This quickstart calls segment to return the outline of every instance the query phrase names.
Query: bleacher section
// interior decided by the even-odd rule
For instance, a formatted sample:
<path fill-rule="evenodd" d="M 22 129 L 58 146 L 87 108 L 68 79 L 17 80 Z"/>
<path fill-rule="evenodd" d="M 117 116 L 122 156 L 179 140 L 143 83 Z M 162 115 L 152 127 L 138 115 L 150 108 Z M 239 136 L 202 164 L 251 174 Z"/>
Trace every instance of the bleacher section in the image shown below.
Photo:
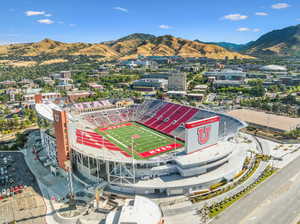
<path fill-rule="evenodd" d="M 123 155 L 127 157 L 131 157 L 132 156 L 128 154 L 117 146 L 112 143 L 106 139 L 105 139 L 100 135 L 98 133 L 87 131 L 85 131 L 77 129 L 76 132 L 76 142 L 79 144 L 81 144 L 95 148 L 102 149 L 106 149 L 114 151 L 120 151 Z"/>
<path fill-rule="evenodd" d="M 113 105 L 111 104 L 109 100 L 103 100 L 101 101 L 85 102 L 81 103 L 77 103 L 73 105 L 74 109 L 79 112 L 86 112 L 93 111 L 101 109 L 105 109 L 112 108 Z"/>
<path fill-rule="evenodd" d="M 134 114 L 132 108 L 121 108 L 119 109 L 113 109 L 91 113 L 89 113 L 82 115 L 83 118 L 91 124 L 96 127 L 107 127 L 107 126 L 116 124 L 128 121 L 133 120 Z"/>
<path fill-rule="evenodd" d="M 169 134 L 182 124 L 183 124 L 190 120 L 198 110 L 198 109 L 171 103 L 167 103 L 157 111 L 154 116 L 144 122 L 140 121 L 145 125 L 161 132 L 167 134 Z"/>
<path fill-rule="evenodd" d="M 223 114 L 219 114 L 214 112 L 191 107 L 158 100 L 149 100 L 139 105 L 135 105 L 125 108 L 112 109 L 100 111 L 92 113 L 86 113 L 81 116 L 95 127 L 104 127 L 130 121 L 135 121 L 146 126 L 168 135 L 175 136 L 180 139 L 184 140 L 184 135 L 185 131 L 184 124 L 188 122 L 199 120 L 218 115 L 221 117 L 219 132 L 219 137 L 223 138 L 232 134 L 236 133 L 237 129 L 243 127 L 243 123 L 229 116 Z"/>

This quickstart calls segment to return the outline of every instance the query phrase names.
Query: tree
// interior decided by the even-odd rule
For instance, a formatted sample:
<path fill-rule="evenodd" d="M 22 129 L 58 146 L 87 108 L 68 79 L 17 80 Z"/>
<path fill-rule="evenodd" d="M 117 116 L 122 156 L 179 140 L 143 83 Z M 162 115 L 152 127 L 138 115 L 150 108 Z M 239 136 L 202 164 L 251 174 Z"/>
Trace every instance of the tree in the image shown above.
<path fill-rule="evenodd" d="M 291 104 L 292 105 L 297 103 L 296 96 L 289 94 L 289 95 L 283 98 L 282 101 L 283 103 L 287 104 Z"/>
<path fill-rule="evenodd" d="M 250 90 L 250 94 L 253 96 L 258 97 L 263 97 L 265 94 L 265 89 L 262 85 L 258 85 L 254 87 L 253 86 Z"/>
<path fill-rule="evenodd" d="M 156 93 L 156 98 L 161 99 L 163 99 L 163 93 L 159 90 L 157 90 Z"/>
<path fill-rule="evenodd" d="M 279 105 L 277 103 L 273 103 L 272 106 L 272 111 L 275 113 L 279 112 Z"/>
<path fill-rule="evenodd" d="M 300 107 L 298 107 L 297 110 L 297 115 L 299 118 L 300 114 Z"/>

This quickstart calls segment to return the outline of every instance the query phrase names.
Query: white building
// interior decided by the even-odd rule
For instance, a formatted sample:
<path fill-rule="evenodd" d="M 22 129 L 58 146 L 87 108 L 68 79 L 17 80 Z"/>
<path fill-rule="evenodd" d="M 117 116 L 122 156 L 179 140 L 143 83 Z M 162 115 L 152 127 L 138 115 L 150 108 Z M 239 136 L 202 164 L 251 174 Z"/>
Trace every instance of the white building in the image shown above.
<path fill-rule="evenodd" d="M 182 73 L 176 72 L 175 73 L 171 73 L 168 78 L 168 90 L 171 91 L 186 91 L 186 73 Z"/>
<path fill-rule="evenodd" d="M 218 70 L 206 72 L 205 71 L 204 76 L 210 78 L 214 77 L 217 80 L 244 80 L 246 77 L 246 73 L 242 71 L 238 70 L 225 69 L 223 70 Z"/>
<path fill-rule="evenodd" d="M 163 222 L 161 208 L 160 210 L 159 206 L 149 199 L 139 196 L 135 196 L 135 199 L 128 199 L 126 200 L 124 205 L 110 212 L 106 218 L 105 224 L 162 224 Z"/>

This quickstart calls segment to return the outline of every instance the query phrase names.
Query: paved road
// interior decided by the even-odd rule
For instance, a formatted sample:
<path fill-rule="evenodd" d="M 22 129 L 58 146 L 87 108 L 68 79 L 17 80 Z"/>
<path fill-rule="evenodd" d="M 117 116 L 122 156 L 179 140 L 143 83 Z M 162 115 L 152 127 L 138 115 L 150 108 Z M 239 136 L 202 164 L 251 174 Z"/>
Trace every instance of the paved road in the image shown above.
<path fill-rule="evenodd" d="M 233 196 L 242 191 L 253 183 L 256 182 L 257 179 L 263 172 L 269 164 L 268 162 L 264 162 L 262 161 L 254 174 L 244 182 L 231 190 L 223 194 L 217 196 L 213 198 L 199 203 L 193 204 L 182 203 L 183 206 L 178 206 L 177 208 L 169 207 L 164 207 L 162 208 L 165 216 L 176 216 L 180 214 L 191 212 L 191 210 L 197 210 L 201 208 L 206 204 L 207 205 L 211 205 L 218 202 L 222 201 L 226 198 Z M 269 149 L 268 145 L 263 144 L 262 147 L 267 147 L 265 148 L 260 148 L 259 146 L 259 151 L 262 151 L 262 153 L 267 154 L 269 153 Z M 258 138 L 254 140 L 258 141 Z"/>
<path fill-rule="evenodd" d="M 267 224 L 296 224 L 300 219 L 300 156 L 291 163 L 269 179 L 264 183 L 257 187 L 257 189 L 249 195 L 235 203 L 234 205 L 229 208 L 212 222 L 214 224 Z"/>
<path fill-rule="evenodd" d="M 187 213 L 193 210 L 202 208 L 205 204 L 207 205 L 211 205 L 218 202 L 222 201 L 226 198 L 228 198 L 240 192 L 249 186 L 256 181 L 257 178 L 262 174 L 266 167 L 267 167 L 268 163 L 263 162 L 262 161 L 260 165 L 254 174 L 248 179 L 240 185 L 225 193 L 217 196 L 211 199 L 194 204 L 188 205 L 183 206 L 185 207 L 172 208 L 168 208 L 164 210 L 164 215 L 167 216 L 174 216 L 179 214 L 180 213 Z"/>
<path fill-rule="evenodd" d="M 179 204 L 181 205 L 175 204 L 179 207 L 175 208 L 173 206 L 167 207 L 169 206 L 162 207 L 165 218 L 166 223 L 169 224 L 181 224 L 184 222 L 181 220 L 185 220 L 185 223 L 194 224 L 199 223 L 200 221 L 200 217 L 196 213 L 196 211 L 204 206 L 204 204 L 210 205 L 223 200 L 238 193 L 255 181 L 260 174 L 261 174 L 268 164 L 269 163 L 262 162 L 257 170 L 255 174 L 248 179 L 242 184 L 231 190 L 230 191 L 213 198 L 199 203 L 193 204 L 192 205 L 190 201 L 186 201 Z"/>

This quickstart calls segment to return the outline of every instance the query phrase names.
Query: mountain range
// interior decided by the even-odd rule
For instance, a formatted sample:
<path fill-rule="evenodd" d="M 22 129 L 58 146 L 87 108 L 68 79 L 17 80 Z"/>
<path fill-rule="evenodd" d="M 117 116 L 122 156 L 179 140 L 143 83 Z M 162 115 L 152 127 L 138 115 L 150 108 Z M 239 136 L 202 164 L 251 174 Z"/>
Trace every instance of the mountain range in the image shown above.
<path fill-rule="evenodd" d="M 263 35 L 255 41 L 250 42 L 245 44 L 236 44 L 224 42 L 211 42 L 211 43 L 225 48 L 232 51 L 240 52 L 240 53 L 254 56 L 258 57 L 265 56 L 300 56 L 300 24 L 295 26 L 291 26 L 278 30 L 274 30 Z"/>
<path fill-rule="evenodd" d="M 252 58 L 250 56 L 231 51 L 217 45 L 198 42 L 176 37 L 170 35 L 160 36 L 157 37 L 149 34 L 135 33 L 117 40 L 91 44 L 92 43 L 65 43 L 49 39 L 45 39 L 39 42 L 34 43 L 16 44 L 4 45 L 0 46 L 0 55 L 23 56 L 29 56 L 52 55 L 58 56 L 65 55 L 87 55 L 102 56 L 107 58 L 122 59 L 126 59 L 135 58 L 140 55 L 149 56 L 173 56 L 175 55 L 185 57 L 204 57 L 218 59 L 224 59 L 225 57 L 232 58 Z"/>
<path fill-rule="evenodd" d="M 71 55 L 76 55 L 99 56 L 111 59 L 128 59 L 135 58 L 140 55 L 149 56 L 171 56 L 194 57 L 204 57 L 216 59 L 223 59 L 227 56 L 229 59 L 236 58 L 248 58 L 270 56 L 300 56 L 300 25 L 296 25 L 277 30 L 272 31 L 263 35 L 255 41 L 244 44 L 237 44 L 225 42 L 202 42 L 198 40 L 193 41 L 168 35 L 160 36 L 156 36 L 149 34 L 139 33 L 135 33 L 116 40 L 97 43 L 66 43 L 48 39 L 33 43 L 16 44 L 4 45 L 0 45 L 0 55 L 17 56 L 29 56 L 52 55 L 56 56 Z"/>

